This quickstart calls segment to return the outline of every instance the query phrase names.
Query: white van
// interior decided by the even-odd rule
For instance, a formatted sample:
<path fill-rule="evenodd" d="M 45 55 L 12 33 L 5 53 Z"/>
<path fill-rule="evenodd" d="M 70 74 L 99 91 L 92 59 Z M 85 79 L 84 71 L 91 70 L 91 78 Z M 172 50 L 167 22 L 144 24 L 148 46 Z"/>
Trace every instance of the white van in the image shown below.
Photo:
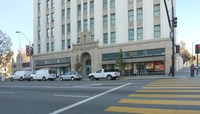
<path fill-rule="evenodd" d="M 32 73 L 32 71 L 17 71 L 13 74 L 15 75 L 12 75 L 10 79 L 11 81 L 16 80 L 22 81 L 25 80 L 30 80 L 30 76 Z"/>
<path fill-rule="evenodd" d="M 53 70 L 39 69 L 41 70 L 37 70 L 36 73 L 35 71 L 33 75 L 32 73 L 30 77 L 31 81 L 36 80 L 43 80 L 44 81 L 48 79 L 52 81 L 56 79 L 56 75 L 54 71 Z"/>

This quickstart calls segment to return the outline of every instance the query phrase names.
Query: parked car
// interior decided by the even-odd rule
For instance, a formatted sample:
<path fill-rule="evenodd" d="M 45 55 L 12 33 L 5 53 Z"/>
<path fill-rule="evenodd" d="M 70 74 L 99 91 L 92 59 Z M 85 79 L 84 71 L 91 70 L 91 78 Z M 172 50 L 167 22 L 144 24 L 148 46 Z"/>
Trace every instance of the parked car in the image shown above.
<path fill-rule="evenodd" d="M 99 69 L 101 70 L 96 71 L 98 72 L 90 73 L 88 78 L 92 81 L 92 80 L 97 79 L 95 80 L 103 79 L 112 80 L 113 79 L 114 80 L 119 77 L 120 77 L 120 74 L 119 69 Z"/>
<path fill-rule="evenodd" d="M 81 75 L 76 72 L 69 72 L 65 73 L 65 74 L 60 76 L 59 79 L 60 81 L 67 80 L 73 80 L 71 81 L 76 80 L 81 80 L 83 78 L 82 75 Z"/>
<path fill-rule="evenodd" d="M 17 80 L 21 81 L 26 80 L 30 80 L 30 76 L 32 73 L 32 71 L 17 71 L 14 73 L 15 74 L 11 76 L 10 79 L 12 81 Z"/>
<path fill-rule="evenodd" d="M 41 69 L 36 71 L 32 74 L 31 75 L 30 77 L 31 81 L 36 80 L 40 80 L 44 81 L 48 80 L 48 79 L 52 81 L 56 79 L 56 75 L 54 70 L 51 70 L 47 69 L 49 70 L 43 69 Z"/>
<path fill-rule="evenodd" d="M 195 65 L 195 69 L 199 69 L 200 67 L 199 65 Z"/>

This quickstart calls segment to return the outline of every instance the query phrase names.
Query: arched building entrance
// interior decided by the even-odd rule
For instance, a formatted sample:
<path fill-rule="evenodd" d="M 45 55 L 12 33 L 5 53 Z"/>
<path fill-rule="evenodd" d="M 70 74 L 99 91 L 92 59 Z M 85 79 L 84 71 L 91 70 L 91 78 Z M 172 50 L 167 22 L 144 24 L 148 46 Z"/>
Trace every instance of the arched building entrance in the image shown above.
<path fill-rule="evenodd" d="M 84 76 L 88 76 L 89 74 L 90 72 L 91 74 L 92 69 L 91 71 L 92 67 L 91 64 L 92 66 L 91 61 L 91 57 L 89 53 L 87 52 L 86 52 L 82 54 L 80 58 L 81 58 L 81 62 L 83 66 L 82 69 L 83 67 L 82 72 Z"/>

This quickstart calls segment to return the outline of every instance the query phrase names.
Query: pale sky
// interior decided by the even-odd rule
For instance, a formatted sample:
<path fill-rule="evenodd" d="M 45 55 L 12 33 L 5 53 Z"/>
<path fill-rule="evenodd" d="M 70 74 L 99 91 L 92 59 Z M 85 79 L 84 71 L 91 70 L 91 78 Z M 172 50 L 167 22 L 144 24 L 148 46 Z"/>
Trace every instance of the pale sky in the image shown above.
<path fill-rule="evenodd" d="M 33 44 L 33 0 L 0 0 L 0 30 L 1 30 L 5 33 L 6 33 L 11 37 L 13 45 L 11 48 L 15 53 L 19 47 L 19 35 L 15 33 L 17 32 L 15 31 L 20 31 L 24 33 L 27 37 Z M 176 0 L 176 6 L 177 10 L 176 13 L 178 18 L 177 37 L 177 42 L 183 41 L 186 43 L 186 47 L 191 54 L 192 51 L 192 41 L 194 43 L 193 48 L 194 51 L 194 47 L 195 43 L 198 43 L 200 43 L 200 6 L 200 0 Z M 21 36 L 21 45 L 25 50 L 25 45 L 29 44 L 29 43 L 22 34 Z M 197 40 L 199 40 L 198 42 L 195 42 Z"/>

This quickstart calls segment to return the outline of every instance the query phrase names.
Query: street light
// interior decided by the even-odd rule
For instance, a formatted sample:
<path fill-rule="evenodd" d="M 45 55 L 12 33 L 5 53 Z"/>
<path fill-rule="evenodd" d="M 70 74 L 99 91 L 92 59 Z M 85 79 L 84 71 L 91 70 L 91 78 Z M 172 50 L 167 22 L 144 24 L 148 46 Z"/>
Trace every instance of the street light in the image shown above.
<path fill-rule="evenodd" d="M 29 54 L 30 59 L 29 63 L 30 67 L 30 69 L 32 72 L 31 67 L 31 49 L 30 51 L 31 46 L 31 42 L 26 36 L 23 32 L 19 31 L 16 31 L 16 33 L 17 33 L 21 34 L 19 33 L 23 34 L 23 35 L 29 42 L 29 50 L 30 56 Z"/>

